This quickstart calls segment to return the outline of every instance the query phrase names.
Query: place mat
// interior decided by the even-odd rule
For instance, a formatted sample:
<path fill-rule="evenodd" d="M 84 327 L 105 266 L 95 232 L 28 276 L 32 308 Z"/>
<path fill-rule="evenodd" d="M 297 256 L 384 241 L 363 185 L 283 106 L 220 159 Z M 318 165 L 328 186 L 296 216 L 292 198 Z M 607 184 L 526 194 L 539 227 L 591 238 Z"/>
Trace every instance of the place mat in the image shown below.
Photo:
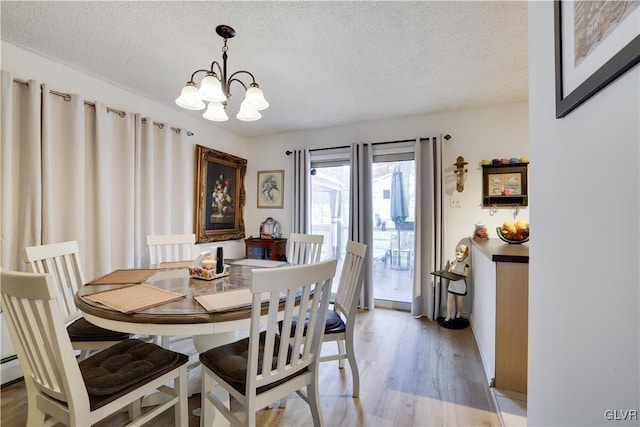
<path fill-rule="evenodd" d="M 135 284 L 143 282 L 157 272 L 157 269 L 123 269 L 119 270 L 116 270 L 106 275 L 89 282 L 90 285 L 105 284 Z"/>
<path fill-rule="evenodd" d="M 258 259 L 242 259 L 229 262 L 234 265 L 239 265 L 257 267 L 267 268 L 278 267 L 284 266 L 288 264 L 286 261 L 278 261 Z"/>
<path fill-rule="evenodd" d="M 241 289 L 239 290 L 229 291 L 197 296 L 194 297 L 198 303 L 204 307 L 209 312 L 216 312 L 231 311 L 243 308 L 250 308 L 252 305 L 252 292 L 248 289 Z M 266 292 L 262 296 L 262 302 L 268 301 L 270 293 Z"/>
<path fill-rule="evenodd" d="M 187 261 L 181 261 L 163 262 L 159 265 L 161 269 L 173 269 L 186 268 L 190 267 L 193 263 L 193 261 L 189 260 Z"/>
<path fill-rule="evenodd" d="M 139 311 L 181 299 L 186 297 L 186 295 L 177 293 L 162 289 L 146 284 L 135 285 L 108 290 L 85 296 L 84 298 L 94 301 L 127 314 Z"/>

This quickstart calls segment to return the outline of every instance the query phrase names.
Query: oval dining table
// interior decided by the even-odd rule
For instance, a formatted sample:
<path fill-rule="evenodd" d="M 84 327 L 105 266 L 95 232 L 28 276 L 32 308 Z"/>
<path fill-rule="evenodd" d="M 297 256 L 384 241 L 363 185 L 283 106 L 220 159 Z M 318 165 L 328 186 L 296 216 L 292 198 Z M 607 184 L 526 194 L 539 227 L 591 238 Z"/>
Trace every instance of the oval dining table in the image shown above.
<path fill-rule="evenodd" d="M 90 295 L 122 287 L 122 284 L 88 284 L 81 287 L 75 296 L 76 305 L 88 321 L 100 327 L 118 331 L 144 335 L 161 336 L 192 336 L 195 349 L 200 353 L 212 348 L 246 337 L 250 326 L 251 306 L 238 307 L 217 312 L 208 312 L 194 297 L 201 295 L 207 295 L 249 288 L 251 280 L 251 271 L 257 266 L 232 264 L 229 269 L 229 275 L 218 279 L 206 280 L 190 277 L 188 268 L 179 268 L 159 269 L 143 282 L 154 287 L 185 295 L 181 299 L 131 313 L 125 313 L 88 299 Z M 189 372 L 189 395 L 199 393 L 201 389 L 199 367 Z M 216 426 L 221 420 L 223 424 L 226 420 L 216 411 Z M 146 404 L 157 404 L 152 400 Z"/>
<path fill-rule="evenodd" d="M 251 270 L 256 267 L 238 265 L 230 265 L 229 275 L 218 279 L 206 280 L 190 277 L 187 268 L 159 269 L 143 282 L 158 288 L 185 295 L 182 299 L 131 313 L 125 313 L 88 299 L 90 295 L 113 289 L 121 288 L 123 284 L 88 284 L 80 288 L 75 297 L 76 304 L 87 320 L 101 327 L 124 332 L 162 336 L 193 336 L 194 340 L 214 335 L 217 340 L 222 339 L 225 334 L 235 335 L 237 331 L 248 329 L 248 320 L 251 314 L 251 307 L 238 308 L 217 312 L 208 312 L 194 297 L 201 295 L 206 295 L 248 288 L 251 280 Z M 198 344 L 204 344 L 209 340 L 205 339 L 195 343 L 198 351 L 205 351 L 210 347 L 198 348 Z"/>

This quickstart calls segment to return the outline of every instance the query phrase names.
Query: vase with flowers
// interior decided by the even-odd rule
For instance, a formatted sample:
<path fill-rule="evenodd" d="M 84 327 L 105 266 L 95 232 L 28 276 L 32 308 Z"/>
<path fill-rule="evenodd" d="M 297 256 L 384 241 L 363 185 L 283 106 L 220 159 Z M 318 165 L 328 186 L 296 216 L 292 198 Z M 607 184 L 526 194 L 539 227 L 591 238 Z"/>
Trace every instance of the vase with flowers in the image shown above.
<path fill-rule="evenodd" d="M 227 215 L 231 212 L 232 203 L 233 199 L 229 193 L 229 181 L 225 179 L 224 175 L 220 174 L 215 183 L 212 196 L 212 209 L 214 216 L 223 217 Z"/>

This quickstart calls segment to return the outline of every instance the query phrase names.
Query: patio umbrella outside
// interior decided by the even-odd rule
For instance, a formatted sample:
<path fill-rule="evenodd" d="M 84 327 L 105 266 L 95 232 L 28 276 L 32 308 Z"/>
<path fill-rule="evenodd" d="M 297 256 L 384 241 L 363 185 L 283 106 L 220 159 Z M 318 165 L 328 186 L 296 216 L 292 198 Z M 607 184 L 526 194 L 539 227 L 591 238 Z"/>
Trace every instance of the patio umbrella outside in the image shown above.
<path fill-rule="evenodd" d="M 409 215 L 403 181 L 403 174 L 397 166 L 392 175 L 390 202 L 390 218 L 395 223 L 396 229 L 398 232 L 398 249 L 400 249 L 400 224 L 403 224 Z"/>

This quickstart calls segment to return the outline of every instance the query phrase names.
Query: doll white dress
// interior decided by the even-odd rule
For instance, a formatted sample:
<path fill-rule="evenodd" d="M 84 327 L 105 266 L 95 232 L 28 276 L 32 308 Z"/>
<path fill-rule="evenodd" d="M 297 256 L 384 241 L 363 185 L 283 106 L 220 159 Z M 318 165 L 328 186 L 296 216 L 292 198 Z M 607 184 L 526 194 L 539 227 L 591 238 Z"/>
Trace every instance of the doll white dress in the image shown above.
<path fill-rule="evenodd" d="M 448 292 L 458 295 L 467 295 L 467 287 L 466 280 L 462 279 L 456 281 L 450 280 L 448 288 Z M 449 271 L 453 273 L 465 276 L 468 274 L 469 265 L 463 262 L 454 261 L 450 266 Z"/>

